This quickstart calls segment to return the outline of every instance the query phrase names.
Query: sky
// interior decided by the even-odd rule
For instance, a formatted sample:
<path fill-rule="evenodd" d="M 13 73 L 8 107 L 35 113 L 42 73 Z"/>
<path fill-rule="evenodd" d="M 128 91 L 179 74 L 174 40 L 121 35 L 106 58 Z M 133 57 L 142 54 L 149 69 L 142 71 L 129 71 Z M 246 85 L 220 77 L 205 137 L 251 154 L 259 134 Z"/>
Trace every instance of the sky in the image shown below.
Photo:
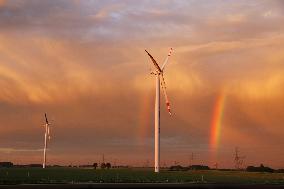
<path fill-rule="evenodd" d="M 106 160 L 113 163 L 140 166 L 147 164 L 152 165 L 154 160 L 154 119 L 155 77 L 149 73 L 154 69 L 144 49 L 148 50 L 161 65 L 171 48 L 175 49 L 164 73 L 173 116 L 168 115 L 163 96 L 161 96 L 161 165 L 171 165 L 175 162 L 183 165 L 194 164 L 205 164 L 211 166 L 218 162 L 219 167 L 233 168 L 235 147 L 239 147 L 240 155 L 245 157 L 243 166 L 263 164 L 275 168 L 284 168 L 284 124 L 284 3 L 280 0 L 213 0 L 142 0 L 138 1 L 126 0 L 57 0 L 42 1 L 32 0 L 0 0 L 0 161 L 12 161 L 19 164 L 34 163 L 41 163 L 44 131 L 44 113 L 47 112 L 51 125 L 51 138 L 48 151 L 48 163 L 65 165 L 74 164 L 89 164 L 102 161 L 103 153 Z"/>

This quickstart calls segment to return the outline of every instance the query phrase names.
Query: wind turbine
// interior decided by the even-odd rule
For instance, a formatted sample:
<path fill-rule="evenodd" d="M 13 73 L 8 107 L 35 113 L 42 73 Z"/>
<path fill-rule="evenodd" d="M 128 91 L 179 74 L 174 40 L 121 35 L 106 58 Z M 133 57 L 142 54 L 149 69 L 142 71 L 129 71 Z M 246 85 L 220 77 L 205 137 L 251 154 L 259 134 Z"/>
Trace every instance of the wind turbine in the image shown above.
<path fill-rule="evenodd" d="M 155 108 L 155 172 L 159 173 L 158 172 L 160 171 L 160 84 L 162 87 L 165 98 L 167 109 L 170 115 L 171 115 L 170 105 L 168 97 L 166 91 L 166 85 L 164 77 L 164 70 L 172 53 L 173 48 L 170 48 L 170 50 L 161 68 L 156 61 L 150 53 L 146 50 L 145 50 L 151 59 L 156 69 L 155 72 L 152 72 L 150 73 L 156 75 L 156 89 Z M 160 76 L 162 79 L 162 81 L 160 81 Z"/>
<path fill-rule="evenodd" d="M 43 168 L 47 167 L 46 166 L 46 157 L 47 143 L 49 139 L 50 141 L 50 123 L 49 123 L 47 118 L 47 114 L 45 112 L 45 132 L 44 147 L 44 151 L 43 164 Z"/>

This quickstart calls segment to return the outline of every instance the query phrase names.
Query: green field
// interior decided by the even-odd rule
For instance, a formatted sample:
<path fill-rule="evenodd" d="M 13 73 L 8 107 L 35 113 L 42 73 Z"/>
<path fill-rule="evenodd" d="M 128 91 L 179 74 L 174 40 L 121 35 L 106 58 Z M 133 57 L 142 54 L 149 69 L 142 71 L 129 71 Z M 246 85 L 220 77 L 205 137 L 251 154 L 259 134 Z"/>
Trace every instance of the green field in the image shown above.
<path fill-rule="evenodd" d="M 37 168 L 0 168 L 0 184 L 19 184 L 66 183 L 217 183 L 226 184 L 230 183 L 235 184 L 235 183 L 244 184 L 284 184 L 284 173 L 259 173 L 232 171 L 216 171 L 212 170 L 208 171 L 162 171 L 158 174 L 154 173 L 152 169 L 121 169 L 99 170 L 90 169 L 68 168 L 49 168 L 45 169 Z"/>

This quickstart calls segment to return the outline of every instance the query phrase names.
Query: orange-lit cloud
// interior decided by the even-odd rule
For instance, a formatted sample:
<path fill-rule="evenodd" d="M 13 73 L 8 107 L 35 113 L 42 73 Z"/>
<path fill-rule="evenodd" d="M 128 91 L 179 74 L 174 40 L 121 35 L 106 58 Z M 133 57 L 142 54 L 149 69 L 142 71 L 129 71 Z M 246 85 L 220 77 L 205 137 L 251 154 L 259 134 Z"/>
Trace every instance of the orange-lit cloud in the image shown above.
<path fill-rule="evenodd" d="M 150 73 L 151 63 L 143 49 L 147 49 L 161 65 L 170 47 L 175 49 L 165 72 L 168 94 L 172 105 L 173 117 L 168 117 L 162 96 L 161 115 L 162 159 L 169 164 L 174 157 L 184 164 L 188 161 L 188 154 L 195 152 L 201 163 L 211 163 L 207 156 L 213 151 L 209 146 L 210 139 L 209 132 L 216 98 L 225 87 L 227 96 L 220 137 L 218 159 L 220 166 L 231 167 L 233 163 L 232 156 L 236 145 L 247 154 L 247 163 L 258 163 L 262 161 L 276 167 L 283 167 L 282 136 L 284 84 L 284 35 L 284 23 L 283 1 L 206 1 L 202 3 L 198 1 L 141 1 L 137 2 L 127 1 L 116 2 L 108 1 L 0 1 L 0 140 L 0 149 L 1 157 L 22 163 L 34 161 L 41 162 L 41 154 L 28 149 L 42 149 L 43 113 L 47 111 L 53 122 L 53 138 L 50 146 L 51 162 L 65 164 L 98 161 L 103 153 L 111 159 L 132 163 L 144 162 L 153 158 L 153 118 L 155 79 Z M 77 155 L 71 156 L 75 153 L 82 154 L 84 158 Z M 265 154 L 259 160 L 257 154 Z"/>

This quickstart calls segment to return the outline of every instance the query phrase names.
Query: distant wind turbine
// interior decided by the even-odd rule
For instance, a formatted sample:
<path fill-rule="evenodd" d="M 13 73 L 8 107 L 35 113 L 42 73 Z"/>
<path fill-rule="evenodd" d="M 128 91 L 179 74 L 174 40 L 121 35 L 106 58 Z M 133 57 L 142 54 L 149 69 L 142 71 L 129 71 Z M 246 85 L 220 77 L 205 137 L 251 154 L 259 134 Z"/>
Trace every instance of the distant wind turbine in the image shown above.
<path fill-rule="evenodd" d="M 150 53 L 146 50 L 145 50 L 151 59 L 156 69 L 155 72 L 152 72 L 150 73 L 156 75 L 156 90 L 155 109 L 155 172 L 159 172 L 160 170 L 160 85 L 162 86 L 163 92 L 165 97 L 167 109 L 170 115 L 171 115 L 170 105 L 168 97 L 166 91 L 166 85 L 164 77 L 164 70 L 172 53 L 173 48 L 170 48 L 170 50 L 161 68 L 156 61 Z M 162 82 L 160 82 L 160 77 L 162 78 Z"/>
<path fill-rule="evenodd" d="M 43 164 L 43 168 L 47 167 L 46 166 L 46 157 L 47 143 L 49 139 L 50 141 L 50 123 L 49 123 L 47 118 L 47 114 L 45 112 L 45 123 L 46 121 L 45 126 L 45 132 L 44 147 L 44 153 Z"/>

